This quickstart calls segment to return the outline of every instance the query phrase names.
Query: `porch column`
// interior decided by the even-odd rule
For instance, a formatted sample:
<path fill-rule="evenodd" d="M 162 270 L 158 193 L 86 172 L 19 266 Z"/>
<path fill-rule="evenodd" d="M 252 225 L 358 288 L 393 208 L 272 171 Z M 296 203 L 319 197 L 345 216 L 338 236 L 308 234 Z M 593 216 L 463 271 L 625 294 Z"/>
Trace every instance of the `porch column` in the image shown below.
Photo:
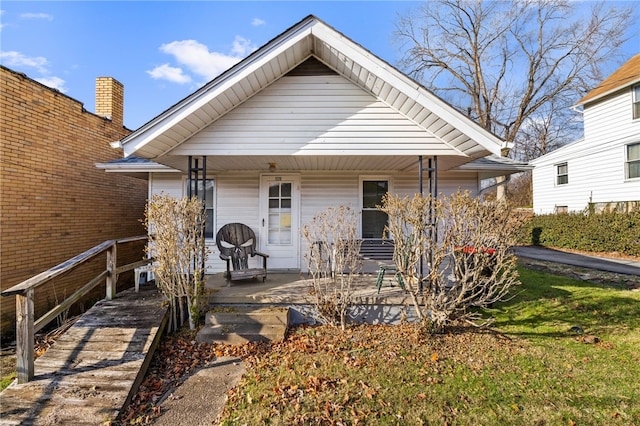
<path fill-rule="evenodd" d="M 423 168 L 423 160 L 422 156 L 419 156 L 419 190 L 421 195 L 424 195 L 423 180 L 423 172 L 427 170 L 428 176 L 428 189 L 430 196 L 430 203 L 429 207 L 428 218 L 424 218 L 429 222 L 429 232 L 428 237 L 432 240 L 437 237 L 437 231 L 435 217 L 435 202 L 437 199 L 437 156 L 428 159 L 428 164 L 427 168 Z M 433 259 L 433 253 L 431 252 L 426 255 L 428 256 L 427 263 L 428 267 L 431 267 Z M 420 274 L 421 278 L 424 277 L 424 259 L 421 259 L 420 266 Z M 422 280 L 420 283 L 420 291 L 422 291 Z"/>
<path fill-rule="evenodd" d="M 206 177 L 207 173 L 206 160 L 207 156 L 202 156 L 202 166 L 199 167 L 199 159 L 192 156 L 188 156 L 188 178 L 187 182 L 188 190 L 188 197 L 190 198 L 195 196 L 203 201 L 203 210 L 206 203 Z M 203 279 L 205 267 L 205 253 L 206 247 L 203 246 L 203 251 L 201 254 L 201 267 Z M 200 197 L 198 181 L 200 181 L 202 185 L 202 194 Z M 194 264 L 192 269 L 196 269 Z"/>

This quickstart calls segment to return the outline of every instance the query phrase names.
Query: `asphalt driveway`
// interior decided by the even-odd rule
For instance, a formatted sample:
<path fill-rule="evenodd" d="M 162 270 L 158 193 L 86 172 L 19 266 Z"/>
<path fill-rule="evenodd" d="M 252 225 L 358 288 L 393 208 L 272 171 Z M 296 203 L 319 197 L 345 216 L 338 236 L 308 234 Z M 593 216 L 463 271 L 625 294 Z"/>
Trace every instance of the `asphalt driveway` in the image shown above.
<path fill-rule="evenodd" d="M 515 255 L 519 257 L 558 263 L 614 273 L 630 275 L 636 275 L 640 278 L 640 259 L 617 258 L 605 257 L 573 253 L 537 246 L 519 246 L 514 248 Z"/>

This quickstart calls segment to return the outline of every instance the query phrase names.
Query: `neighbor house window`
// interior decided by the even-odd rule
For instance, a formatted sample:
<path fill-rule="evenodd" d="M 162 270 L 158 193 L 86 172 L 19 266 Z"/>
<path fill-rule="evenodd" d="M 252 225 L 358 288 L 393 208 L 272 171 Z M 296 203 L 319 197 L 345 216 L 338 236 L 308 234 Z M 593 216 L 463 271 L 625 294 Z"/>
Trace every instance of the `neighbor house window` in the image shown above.
<path fill-rule="evenodd" d="M 568 184 L 568 168 L 567 163 L 564 163 L 556 165 L 556 181 L 557 185 L 561 185 Z"/>
<path fill-rule="evenodd" d="M 635 143 L 626 146 L 626 170 L 628 179 L 636 178 L 640 178 L 640 143 Z"/>
<path fill-rule="evenodd" d="M 633 119 L 639 119 L 640 117 L 640 85 L 637 85 L 633 87 L 632 98 L 633 96 Z"/>
<path fill-rule="evenodd" d="M 383 196 L 389 192 L 389 180 L 362 180 L 362 238 L 369 239 L 375 238 L 378 239 L 383 237 L 384 229 L 388 222 L 388 218 L 387 214 L 379 210 L 376 206 L 382 205 Z"/>
<path fill-rule="evenodd" d="M 204 183 L 204 189 L 203 186 L 203 182 L 200 180 L 196 181 L 198 185 L 197 190 L 198 198 L 205 200 L 205 210 L 206 214 L 205 229 L 205 238 L 214 238 L 214 187 L 215 187 L 213 179 L 207 179 Z"/>

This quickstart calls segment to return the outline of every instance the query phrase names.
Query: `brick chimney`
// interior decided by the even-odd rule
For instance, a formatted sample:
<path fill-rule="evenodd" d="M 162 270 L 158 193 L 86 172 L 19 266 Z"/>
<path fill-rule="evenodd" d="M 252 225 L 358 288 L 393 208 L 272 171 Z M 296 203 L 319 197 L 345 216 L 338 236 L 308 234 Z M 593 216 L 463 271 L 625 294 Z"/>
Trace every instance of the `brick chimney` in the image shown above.
<path fill-rule="evenodd" d="M 108 118 L 116 125 L 123 126 L 124 104 L 124 86 L 118 81 L 111 77 L 98 77 L 96 80 L 96 114 Z"/>

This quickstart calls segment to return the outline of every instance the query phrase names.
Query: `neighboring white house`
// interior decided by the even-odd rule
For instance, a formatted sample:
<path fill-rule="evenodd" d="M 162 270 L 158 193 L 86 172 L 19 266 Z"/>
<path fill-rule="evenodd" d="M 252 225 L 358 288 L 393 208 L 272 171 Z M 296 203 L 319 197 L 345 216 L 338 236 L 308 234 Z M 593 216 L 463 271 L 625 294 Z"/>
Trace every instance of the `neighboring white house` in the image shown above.
<path fill-rule="evenodd" d="M 503 142 L 405 75 L 315 17 L 308 16 L 239 63 L 119 142 L 126 159 L 97 165 L 107 171 L 141 175 L 149 179 L 149 195 L 164 193 L 182 197 L 188 193 L 189 179 L 206 179 L 207 231 L 212 252 L 207 267 L 209 273 L 223 270 L 224 264 L 218 257 L 214 239 L 217 230 L 229 222 L 243 222 L 255 230 L 261 251 L 269 255 L 268 268 L 280 270 L 305 270 L 304 260 L 305 248 L 299 229 L 328 206 L 349 205 L 360 211 L 360 236 L 365 239 L 380 239 L 387 218 L 374 207 L 385 192 L 412 195 L 419 192 L 421 176 L 426 191 L 448 194 L 460 189 L 479 194 L 481 180 L 528 169 L 527 165 L 498 157 Z"/>
<path fill-rule="evenodd" d="M 576 106 L 583 106 L 584 135 L 581 139 L 531 161 L 533 168 L 533 207 L 536 214 L 558 213 L 585 210 L 589 204 L 602 205 L 624 202 L 640 202 L 640 54 L 637 54 L 580 100 Z"/>

